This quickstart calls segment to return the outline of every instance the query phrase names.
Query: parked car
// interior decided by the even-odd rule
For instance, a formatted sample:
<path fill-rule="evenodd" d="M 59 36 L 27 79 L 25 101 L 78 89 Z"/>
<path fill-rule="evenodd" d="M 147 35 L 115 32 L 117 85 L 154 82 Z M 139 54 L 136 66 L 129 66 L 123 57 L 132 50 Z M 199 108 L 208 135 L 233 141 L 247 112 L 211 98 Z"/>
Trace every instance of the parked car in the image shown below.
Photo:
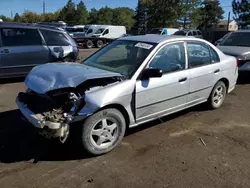
<path fill-rule="evenodd" d="M 215 41 L 214 45 L 216 46 L 220 44 L 225 38 L 229 36 L 232 32 L 228 32 L 228 33 L 223 36 L 223 37 L 216 41 Z"/>
<path fill-rule="evenodd" d="M 195 38 L 175 36 L 165 36 L 155 35 L 151 37 L 144 36 L 132 36 L 118 39 L 98 51 L 88 58 L 81 64 L 72 64 L 68 63 L 62 64 L 55 63 L 38 66 L 33 69 L 26 78 L 25 83 L 29 90 L 19 93 L 16 101 L 19 108 L 28 121 L 38 128 L 49 138 L 59 137 L 63 143 L 69 134 L 69 126 L 81 126 L 80 136 L 84 149 L 92 155 L 98 155 L 106 153 L 115 148 L 121 141 L 127 128 L 136 126 L 169 114 L 206 102 L 214 109 L 221 107 L 227 94 L 234 90 L 238 74 L 237 62 L 235 58 L 224 54 L 212 44 L 204 40 Z"/>
<path fill-rule="evenodd" d="M 180 30 L 179 29 L 173 28 L 154 28 L 147 34 L 151 34 L 164 35 L 172 35 L 176 32 Z"/>
<path fill-rule="evenodd" d="M 0 78 L 13 77 L 26 76 L 29 71 L 35 66 L 50 62 L 63 61 L 76 61 L 78 54 L 78 50 L 77 45 L 73 39 L 62 29 L 51 26 L 37 25 L 10 23 L 2 22 L 0 25 Z"/>
<path fill-rule="evenodd" d="M 85 34 L 84 26 L 85 27 L 84 25 L 76 25 L 74 26 L 67 26 L 65 29 L 69 34 L 71 37 L 74 37 L 74 35 L 76 36 L 79 35 L 83 34 L 81 35 Z"/>
<path fill-rule="evenodd" d="M 202 32 L 199 30 L 181 30 L 176 32 L 172 35 L 188 36 L 192 36 L 198 38 L 203 38 Z"/>
<path fill-rule="evenodd" d="M 236 57 L 238 61 L 239 71 L 250 71 L 250 30 L 240 30 L 232 33 L 227 37 L 219 44 L 218 43 L 217 47 L 226 54 Z"/>

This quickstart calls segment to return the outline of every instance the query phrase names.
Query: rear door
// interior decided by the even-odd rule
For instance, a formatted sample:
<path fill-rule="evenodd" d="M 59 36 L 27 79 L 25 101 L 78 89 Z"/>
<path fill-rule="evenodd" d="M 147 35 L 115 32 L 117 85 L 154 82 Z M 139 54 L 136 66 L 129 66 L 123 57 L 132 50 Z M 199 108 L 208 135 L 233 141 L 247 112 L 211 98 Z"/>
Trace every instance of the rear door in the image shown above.
<path fill-rule="evenodd" d="M 12 76 L 21 76 L 27 74 L 34 66 L 48 62 L 48 58 L 49 54 L 48 48 L 44 45 L 40 34 L 37 29 L 28 28 L 3 28 L 0 30 L 2 39 L 2 45 L 0 49 L 1 59 L 1 71 L 3 77 Z"/>
<path fill-rule="evenodd" d="M 208 98 L 213 87 L 217 80 L 218 80 L 220 72 L 220 65 L 219 60 L 216 53 L 216 52 L 210 50 L 211 47 L 206 44 L 202 42 L 188 42 L 187 44 L 188 58 L 190 73 L 190 83 L 188 100 L 189 104 L 194 104 L 198 103 L 203 102 Z"/>

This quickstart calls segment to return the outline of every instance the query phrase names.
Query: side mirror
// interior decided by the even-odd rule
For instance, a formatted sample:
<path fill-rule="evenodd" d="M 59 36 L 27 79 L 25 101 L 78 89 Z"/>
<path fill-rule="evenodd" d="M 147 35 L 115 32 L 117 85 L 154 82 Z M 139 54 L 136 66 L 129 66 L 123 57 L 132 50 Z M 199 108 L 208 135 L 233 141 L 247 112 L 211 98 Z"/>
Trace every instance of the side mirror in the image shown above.
<path fill-rule="evenodd" d="M 141 79 L 143 80 L 151 78 L 162 77 L 163 72 L 162 71 L 162 70 L 154 68 L 147 68 L 143 70 Z"/>

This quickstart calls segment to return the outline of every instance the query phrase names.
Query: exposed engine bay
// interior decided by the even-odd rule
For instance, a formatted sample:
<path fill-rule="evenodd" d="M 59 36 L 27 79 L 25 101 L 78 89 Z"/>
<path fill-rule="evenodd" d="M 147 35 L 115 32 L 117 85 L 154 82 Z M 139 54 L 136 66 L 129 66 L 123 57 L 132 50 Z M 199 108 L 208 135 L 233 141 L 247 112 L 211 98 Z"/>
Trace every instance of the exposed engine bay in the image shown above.
<path fill-rule="evenodd" d="M 40 114 L 43 120 L 44 128 L 40 132 L 41 135 L 49 139 L 59 137 L 60 141 L 64 143 L 67 139 L 69 135 L 69 127 L 70 123 L 74 122 L 74 118 L 78 113 L 85 105 L 85 95 L 89 92 L 98 89 L 102 88 L 108 85 L 122 80 L 122 77 L 109 77 L 107 78 L 90 79 L 84 82 L 75 88 L 63 88 L 56 90 L 49 91 L 44 94 L 40 94 L 33 91 L 29 89 L 24 93 L 24 92 L 19 93 L 18 97 L 20 101 L 26 105 L 29 110 L 36 114 Z"/>

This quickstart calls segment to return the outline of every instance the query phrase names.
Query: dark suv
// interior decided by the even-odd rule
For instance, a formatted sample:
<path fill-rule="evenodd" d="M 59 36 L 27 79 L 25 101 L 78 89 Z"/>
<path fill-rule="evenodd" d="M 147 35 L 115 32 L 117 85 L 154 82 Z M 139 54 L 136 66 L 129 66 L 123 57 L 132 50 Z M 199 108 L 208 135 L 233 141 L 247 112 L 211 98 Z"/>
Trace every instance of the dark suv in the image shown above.
<path fill-rule="evenodd" d="M 78 54 L 78 50 L 77 45 L 73 39 L 69 36 L 67 32 L 60 28 L 48 26 L 42 26 L 29 24 L 0 22 L 0 78 L 13 77 L 25 76 L 34 66 L 43 64 L 51 62 L 66 61 L 71 61 L 75 62 L 77 58 Z"/>

